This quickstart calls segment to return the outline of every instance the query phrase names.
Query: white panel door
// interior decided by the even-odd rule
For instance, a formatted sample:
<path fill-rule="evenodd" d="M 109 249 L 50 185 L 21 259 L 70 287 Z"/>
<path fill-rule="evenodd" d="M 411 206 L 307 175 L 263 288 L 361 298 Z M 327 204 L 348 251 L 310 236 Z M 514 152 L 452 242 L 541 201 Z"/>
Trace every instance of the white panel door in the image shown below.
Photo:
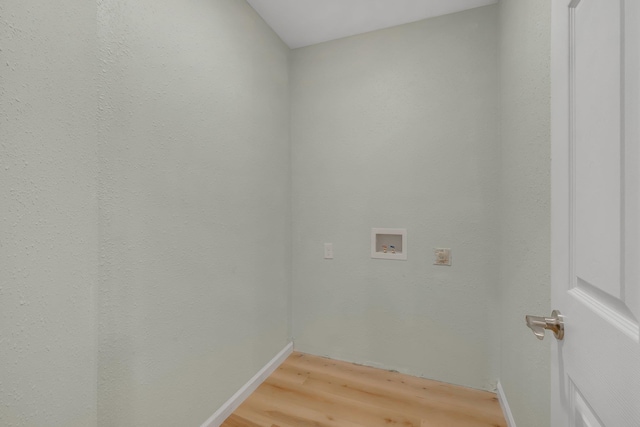
<path fill-rule="evenodd" d="M 552 347 L 552 427 L 640 427 L 640 206 L 640 0 L 553 0 L 552 73 L 552 306 L 564 315 L 565 331 L 564 341 L 555 341 Z"/>

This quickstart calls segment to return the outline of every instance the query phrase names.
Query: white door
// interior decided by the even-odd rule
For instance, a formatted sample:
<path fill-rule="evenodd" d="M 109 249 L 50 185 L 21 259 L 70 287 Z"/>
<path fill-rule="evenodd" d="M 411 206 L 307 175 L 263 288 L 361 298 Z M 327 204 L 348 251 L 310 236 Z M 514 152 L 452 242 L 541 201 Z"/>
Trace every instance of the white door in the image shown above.
<path fill-rule="evenodd" d="M 640 427 L 640 202 L 640 0 L 552 0 L 552 306 L 564 315 L 565 331 L 564 340 L 558 342 L 548 333 L 546 339 L 552 339 L 552 427 L 559 427 Z"/>

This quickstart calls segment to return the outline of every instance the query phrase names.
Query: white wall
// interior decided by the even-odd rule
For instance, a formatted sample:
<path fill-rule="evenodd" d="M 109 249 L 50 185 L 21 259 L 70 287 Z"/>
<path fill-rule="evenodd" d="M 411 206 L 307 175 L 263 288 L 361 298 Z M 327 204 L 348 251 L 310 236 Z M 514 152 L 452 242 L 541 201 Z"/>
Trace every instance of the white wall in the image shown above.
<path fill-rule="evenodd" d="M 499 306 L 497 290 L 499 251 L 498 199 L 500 168 L 498 48 L 498 8 L 494 5 L 295 50 L 292 54 L 293 225 L 294 333 L 298 350 L 374 365 L 473 387 L 492 389 L 497 374 L 494 314 Z M 369 235 L 372 227 L 408 228 L 408 261 L 371 260 Z M 433 247 L 452 247 L 453 267 L 433 266 Z M 334 243 L 335 260 L 323 260 L 324 242 Z"/>
<path fill-rule="evenodd" d="M 96 176 L 98 167 L 95 141 L 97 101 L 94 80 L 96 68 L 95 53 L 95 3 L 69 0 L 46 1 L 1 0 L 0 5 L 0 182 L 0 426 L 88 427 L 96 424 L 96 361 L 94 296 L 98 277 L 98 246 Z"/>
<path fill-rule="evenodd" d="M 500 378 L 518 427 L 543 427 L 549 425 L 550 349 L 550 337 L 539 342 L 524 324 L 524 314 L 550 315 L 550 164 L 550 0 L 502 0 L 500 4 L 502 111 L 502 192 L 500 277 L 501 291 L 501 326 L 502 342 Z"/>
<path fill-rule="evenodd" d="M 294 278 L 295 331 L 298 349 L 480 388 L 491 388 L 496 377 L 501 379 L 519 427 L 548 425 L 548 343 L 536 341 L 524 326 L 522 313 L 549 313 L 549 0 L 517 0 L 292 51 L 288 50 L 245 2 L 234 0 L 143 1 L 103 0 L 95 4 L 65 0 L 61 3 L 6 0 L 0 3 L 0 206 L 0 424 L 10 426 L 82 426 L 199 425 L 290 340 L 291 270 Z M 406 262 L 369 259 L 370 227 L 407 227 L 410 255 Z M 432 248 L 452 247 L 455 261 L 451 268 L 432 266 Z M 334 242 L 335 260 L 322 260 L 322 244 Z M 501 337 L 486 328 L 500 320 Z M 497 338 L 502 338 L 501 357 L 496 357 Z M 296 148 L 290 157 L 289 130 Z M 499 109 L 503 110 L 500 143 Z"/>
<path fill-rule="evenodd" d="M 116 427 L 139 426 L 198 426 L 289 342 L 290 246 L 290 162 L 288 76 L 288 49 L 243 0 L 193 0 L 143 1 L 106 0 L 99 2 L 98 19 L 100 74 L 100 132 L 99 136 L 102 263 L 100 289 L 99 425 Z"/>

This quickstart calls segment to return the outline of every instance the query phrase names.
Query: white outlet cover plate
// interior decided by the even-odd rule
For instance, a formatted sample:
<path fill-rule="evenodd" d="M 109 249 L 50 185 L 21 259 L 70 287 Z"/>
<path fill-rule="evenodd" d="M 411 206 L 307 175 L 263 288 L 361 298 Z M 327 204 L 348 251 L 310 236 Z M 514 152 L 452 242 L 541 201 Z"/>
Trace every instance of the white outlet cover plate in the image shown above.
<path fill-rule="evenodd" d="M 324 246 L 324 259 L 332 259 L 334 258 L 333 253 L 333 247 L 332 243 L 325 243 Z"/>
<path fill-rule="evenodd" d="M 435 248 L 434 250 L 435 256 L 435 258 L 434 265 L 449 266 L 451 266 L 451 249 L 449 248 Z"/>

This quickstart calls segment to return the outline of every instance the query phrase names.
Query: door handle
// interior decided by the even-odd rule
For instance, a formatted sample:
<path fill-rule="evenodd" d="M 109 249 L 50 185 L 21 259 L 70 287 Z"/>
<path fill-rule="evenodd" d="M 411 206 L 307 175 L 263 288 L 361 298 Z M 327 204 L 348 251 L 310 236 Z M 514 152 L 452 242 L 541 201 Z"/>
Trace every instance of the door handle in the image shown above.
<path fill-rule="evenodd" d="M 546 329 L 553 331 L 554 334 L 557 340 L 562 340 L 564 336 L 564 326 L 563 317 L 558 310 L 553 310 L 551 317 L 542 317 L 527 315 L 525 317 L 527 326 L 530 328 L 538 339 L 543 340 L 544 338 Z"/>

